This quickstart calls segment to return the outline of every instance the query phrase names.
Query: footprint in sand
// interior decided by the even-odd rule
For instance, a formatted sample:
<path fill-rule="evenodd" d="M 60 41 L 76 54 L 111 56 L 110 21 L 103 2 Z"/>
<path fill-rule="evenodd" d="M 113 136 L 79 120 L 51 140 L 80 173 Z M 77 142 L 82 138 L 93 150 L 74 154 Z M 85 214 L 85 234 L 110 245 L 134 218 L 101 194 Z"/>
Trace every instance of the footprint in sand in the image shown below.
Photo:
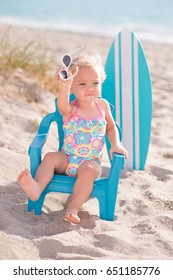
<path fill-rule="evenodd" d="M 164 152 L 163 157 L 169 159 L 173 159 L 173 153 L 167 152 L 168 153 L 165 153 Z"/>
<path fill-rule="evenodd" d="M 170 179 L 171 179 L 171 176 L 169 175 L 173 175 L 173 171 L 163 168 L 154 166 L 151 166 L 151 172 L 153 176 L 156 176 L 159 181 L 161 181 L 165 182 Z"/>
<path fill-rule="evenodd" d="M 160 198 L 154 196 L 151 192 L 147 191 L 144 194 L 144 196 L 148 198 L 149 201 L 153 202 L 154 209 L 155 208 L 160 210 L 171 211 L 173 210 L 173 201 L 164 199 L 160 199 Z"/>
<path fill-rule="evenodd" d="M 134 226 L 132 227 L 133 233 L 141 235 L 142 234 L 153 234 L 157 232 L 157 226 L 156 226 L 152 223 L 150 221 L 146 221 L 144 222 L 140 222 Z"/>
<path fill-rule="evenodd" d="M 6 230 L 7 226 L 8 228 L 9 223 L 9 219 L 5 216 L 0 215 L 0 230 L 3 230 L 1 231 Z"/>

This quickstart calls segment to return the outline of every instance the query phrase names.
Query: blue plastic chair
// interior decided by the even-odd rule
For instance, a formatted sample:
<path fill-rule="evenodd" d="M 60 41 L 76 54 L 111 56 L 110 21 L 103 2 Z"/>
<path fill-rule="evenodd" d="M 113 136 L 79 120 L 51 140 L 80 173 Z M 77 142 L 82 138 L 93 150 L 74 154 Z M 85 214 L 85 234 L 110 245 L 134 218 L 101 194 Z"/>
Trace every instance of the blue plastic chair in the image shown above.
<path fill-rule="evenodd" d="M 99 178 L 94 181 L 94 187 L 91 196 L 97 198 L 99 202 L 99 210 L 100 218 L 105 220 L 114 221 L 114 216 L 117 194 L 118 188 L 118 184 L 120 173 L 124 163 L 124 156 L 120 154 L 115 153 L 112 160 L 111 165 L 110 171 L 108 177 L 103 177 Z M 45 143 L 48 136 L 49 129 L 52 122 L 56 122 L 58 127 L 59 145 L 59 150 L 61 150 L 63 143 L 64 135 L 62 126 L 63 124 L 62 116 L 60 114 L 57 107 L 57 99 L 55 99 L 55 112 L 49 114 L 44 117 L 41 122 L 37 133 L 30 146 L 28 151 L 30 158 L 30 165 L 31 175 L 34 177 L 38 167 L 41 162 L 41 155 L 42 149 Z M 73 191 L 73 186 L 76 179 L 77 178 L 64 175 L 55 174 L 50 182 L 44 190 L 37 201 L 33 201 L 28 198 L 28 211 L 34 210 L 36 215 L 40 215 L 42 210 L 43 203 L 46 195 L 51 192 L 55 192 L 71 194 Z M 108 139 L 106 141 L 107 148 L 109 151 L 110 145 Z M 119 133 L 120 139 L 121 141 L 121 132 L 119 126 L 117 125 Z"/>

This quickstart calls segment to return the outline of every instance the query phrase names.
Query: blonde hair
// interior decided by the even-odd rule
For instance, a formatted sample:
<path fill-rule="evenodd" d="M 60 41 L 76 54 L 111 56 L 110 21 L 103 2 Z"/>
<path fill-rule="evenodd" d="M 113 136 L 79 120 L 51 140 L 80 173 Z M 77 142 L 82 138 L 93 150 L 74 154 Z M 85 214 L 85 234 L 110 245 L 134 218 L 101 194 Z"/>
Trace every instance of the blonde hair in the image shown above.
<path fill-rule="evenodd" d="M 103 82 L 105 80 L 106 76 L 105 72 L 101 58 L 99 54 L 94 55 L 96 56 L 89 56 L 89 55 L 78 57 L 73 60 L 71 65 L 69 69 L 71 70 L 72 74 L 76 71 L 76 67 L 80 68 L 78 69 L 93 67 L 98 66 L 100 68 L 101 82 Z"/>

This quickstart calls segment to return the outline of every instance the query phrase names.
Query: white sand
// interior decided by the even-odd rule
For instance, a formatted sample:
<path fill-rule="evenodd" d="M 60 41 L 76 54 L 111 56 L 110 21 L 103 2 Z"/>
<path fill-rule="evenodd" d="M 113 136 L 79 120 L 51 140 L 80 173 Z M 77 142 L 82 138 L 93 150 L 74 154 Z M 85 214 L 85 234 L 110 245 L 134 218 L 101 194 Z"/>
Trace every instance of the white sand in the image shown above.
<path fill-rule="evenodd" d="M 0 74 L 0 167 L 0 244 L 0 259 L 143 259 L 173 259 L 173 104 L 172 96 L 173 86 L 173 45 L 158 44 L 143 42 L 143 47 L 147 57 L 153 84 L 153 115 L 151 141 L 145 171 L 123 170 L 120 181 L 117 201 L 115 222 L 102 221 L 98 216 L 98 204 L 96 199 L 90 199 L 84 204 L 80 213 L 82 222 L 78 225 L 72 225 L 63 221 L 64 209 L 69 196 L 60 194 L 49 194 L 46 198 L 42 216 L 38 216 L 27 212 L 27 198 L 16 182 L 17 175 L 22 169 L 29 166 L 29 161 L 27 150 L 37 130 L 37 124 L 46 112 L 51 112 L 54 108 L 54 95 L 50 92 L 46 92 L 42 87 L 38 85 L 37 78 L 30 78 L 20 69 L 16 70 L 14 74 Z M 23 29 L 14 27 L 8 32 L 7 37 L 11 44 L 25 45 L 32 40 L 40 45 L 37 51 L 44 54 L 47 59 L 52 60 L 52 70 L 51 75 L 53 75 L 59 57 L 65 52 L 78 47 L 81 43 L 85 44 L 85 52 L 90 53 L 99 52 L 104 62 L 112 39 L 69 33 Z M 57 149 L 56 130 L 53 126 L 44 152 Z M 1 25 L 0 34 L 2 35 L 7 27 Z"/>

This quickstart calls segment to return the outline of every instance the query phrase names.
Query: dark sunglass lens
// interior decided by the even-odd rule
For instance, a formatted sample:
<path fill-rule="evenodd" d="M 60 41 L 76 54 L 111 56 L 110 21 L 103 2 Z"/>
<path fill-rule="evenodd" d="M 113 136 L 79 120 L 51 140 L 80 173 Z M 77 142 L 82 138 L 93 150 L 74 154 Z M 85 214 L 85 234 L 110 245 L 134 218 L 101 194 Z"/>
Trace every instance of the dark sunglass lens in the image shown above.
<path fill-rule="evenodd" d="M 71 63 L 71 57 L 69 55 L 65 55 L 63 58 L 63 62 L 66 67 L 68 67 Z"/>
<path fill-rule="evenodd" d="M 63 79 L 67 79 L 68 75 L 67 76 L 67 71 L 63 70 L 59 73 L 60 78 Z"/>

